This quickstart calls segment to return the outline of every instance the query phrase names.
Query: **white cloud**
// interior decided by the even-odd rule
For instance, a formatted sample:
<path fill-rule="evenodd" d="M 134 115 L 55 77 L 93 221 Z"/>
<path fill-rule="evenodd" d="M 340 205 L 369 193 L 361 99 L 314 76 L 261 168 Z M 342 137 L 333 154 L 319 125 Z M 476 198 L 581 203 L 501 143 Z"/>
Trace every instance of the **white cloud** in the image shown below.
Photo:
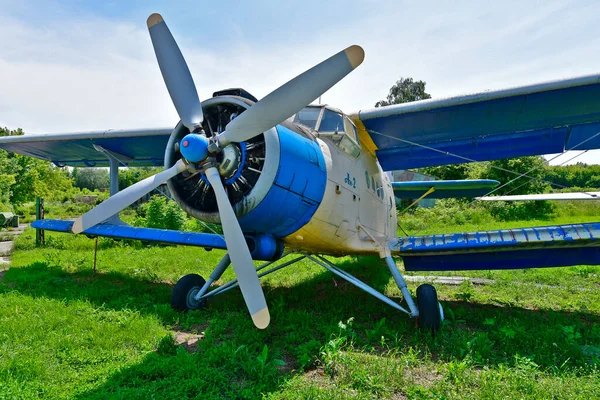
<path fill-rule="evenodd" d="M 474 6 L 472 2 L 404 3 L 373 2 L 362 4 L 363 14 L 359 20 L 345 20 L 342 14 L 331 15 L 332 23 L 317 27 L 309 25 L 312 33 L 266 30 L 260 41 L 247 39 L 248 33 L 258 29 L 242 20 L 228 20 L 222 31 L 204 30 L 201 23 L 193 25 L 194 29 L 180 29 L 182 22 L 196 22 L 197 15 L 184 16 L 170 27 L 180 44 L 192 71 L 201 98 L 208 98 L 213 91 L 229 87 L 243 87 L 260 98 L 299 73 L 347 46 L 356 43 L 366 48 L 365 63 L 323 96 L 323 101 L 349 112 L 372 107 L 376 101 L 385 97 L 390 86 L 402 75 L 426 80 L 428 92 L 437 97 L 524 84 L 599 71 L 600 55 L 597 51 L 600 35 L 595 16 L 600 15 L 600 4 L 585 5 L 581 2 L 554 1 L 550 2 L 497 2 Z M 57 20 L 38 24 L 11 16 L 0 17 L 0 121 L 10 128 L 22 127 L 29 133 L 174 125 L 177 117 L 161 78 L 144 21 L 115 20 L 90 14 L 70 19 L 64 11 Z M 226 38 L 227 46 L 214 46 L 221 36 Z M 590 159 L 588 153 L 580 159 Z"/>

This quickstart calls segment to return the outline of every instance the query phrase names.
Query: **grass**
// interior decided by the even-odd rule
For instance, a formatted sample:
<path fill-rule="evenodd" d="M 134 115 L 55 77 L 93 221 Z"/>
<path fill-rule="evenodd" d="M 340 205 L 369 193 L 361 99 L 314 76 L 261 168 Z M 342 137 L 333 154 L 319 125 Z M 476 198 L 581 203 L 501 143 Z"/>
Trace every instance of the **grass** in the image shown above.
<path fill-rule="evenodd" d="M 47 232 L 47 247 L 35 248 L 33 230 L 28 230 L 17 241 L 10 268 L 0 282 L 0 398 L 96 399 L 199 398 L 262 398 L 277 399 L 306 398 L 439 398 L 443 399 L 520 398 L 600 398 L 600 268 L 586 266 L 532 270 L 458 272 L 454 275 L 494 278 L 495 284 L 475 286 L 468 281 L 458 286 L 436 285 L 448 319 L 436 337 L 416 329 L 414 321 L 309 262 L 301 262 L 267 277 L 262 281 L 273 320 L 266 331 L 254 329 L 238 289 L 212 299 L 207 309 L 188 313 L 173 312 L 169 305 L 171 287 L 178 278 L 190 272 L 208 276 L 224 252 L 173 246 L 145 247 L 137 243 L 99 239 L 98 274 L 92 275 L 94 239 Z M 384 265 L 373 257 L 331 259 L 362 280 L 400 302 L 402 297 Z M 177 343 L 187 334 L 203 338 L 193 347 Z M 483 221 L 476 229 L 504 228 L 504 223 Z M 465 230 L 465 225 L 444 225 L 445 231 Z M 219 283 L 234 278 L 229 269 Z M 555 221 L 534 221 L 545 225 Z"/>

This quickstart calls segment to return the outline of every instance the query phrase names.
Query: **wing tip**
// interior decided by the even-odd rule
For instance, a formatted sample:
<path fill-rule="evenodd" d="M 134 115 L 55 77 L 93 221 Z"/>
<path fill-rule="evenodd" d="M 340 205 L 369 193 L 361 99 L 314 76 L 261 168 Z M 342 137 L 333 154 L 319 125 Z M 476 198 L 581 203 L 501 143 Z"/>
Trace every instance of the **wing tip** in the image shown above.
<path fill-rule="evenodd" d="M 150 28 L 155 25 L 159 23 L 164 21 L 163 17 L 158 13 L 154 13 L 150 15 L 147 20 L 147 24 L 148 28 Z"/>
<path fill-rule="evenodd" d="M 345 50 L 346 55 L 349 61 L 353 68 L 353 69 L 357 67 L 363 62 L 365 55 L 364 49 L 361 47 L 357 45 L 352 45 Z"/>

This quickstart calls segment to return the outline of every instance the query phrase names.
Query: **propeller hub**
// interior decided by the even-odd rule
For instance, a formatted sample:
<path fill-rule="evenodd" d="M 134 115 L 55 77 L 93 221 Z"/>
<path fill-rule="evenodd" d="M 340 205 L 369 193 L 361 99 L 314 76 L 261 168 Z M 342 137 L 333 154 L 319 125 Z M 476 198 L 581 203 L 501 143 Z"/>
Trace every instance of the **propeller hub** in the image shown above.
<path fill-rule="evenodd" d="M 208 153 L 208 148 L 209 142 L 207 138 L 203 135 L 196 134 L 194 133 L 190 133 L 184 137 L 180 143 L 180 151 L 183 157 L 188 161 L 192 163 L 197 163 L 203 160 L 207 157 Z"/>

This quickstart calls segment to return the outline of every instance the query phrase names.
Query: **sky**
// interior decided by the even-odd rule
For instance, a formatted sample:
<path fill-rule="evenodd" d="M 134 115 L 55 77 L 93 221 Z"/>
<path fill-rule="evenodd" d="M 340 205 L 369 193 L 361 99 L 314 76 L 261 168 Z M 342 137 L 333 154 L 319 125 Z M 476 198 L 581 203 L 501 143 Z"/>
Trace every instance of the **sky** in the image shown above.
<path fill-rule="evenodd" d="M 399 0 L 327 1 L 228 1 L 106 1 L 0 0 L 0 126 L 37 133 L 175 126 L 178 118 L 160 74 L 146 26 L 146 18 L 153 12 L 160 12 L 169 26 L 189 65 L 201 99 L 211 97 L 214 91 L 230 87 L 242 87 L 260 98 L 305 70 L 352 44 L 359 44 L 365 49 L 366 57 L 363 64 L 324 95 L 322 100 L 348 113 L 371 107 L 386 96 L 389 89 L 401 76 L 427 82 L 426 90 L 435 98 L 515 86 L 600 72 L 600 23 L 600 2 L 583 0 L 509 1 L 403 1 Z M 600 152 L 589 152 L 573 160 L 600 164 Z M 554 165 L 573 157 L 575 153 L 556 158 Z"/>

